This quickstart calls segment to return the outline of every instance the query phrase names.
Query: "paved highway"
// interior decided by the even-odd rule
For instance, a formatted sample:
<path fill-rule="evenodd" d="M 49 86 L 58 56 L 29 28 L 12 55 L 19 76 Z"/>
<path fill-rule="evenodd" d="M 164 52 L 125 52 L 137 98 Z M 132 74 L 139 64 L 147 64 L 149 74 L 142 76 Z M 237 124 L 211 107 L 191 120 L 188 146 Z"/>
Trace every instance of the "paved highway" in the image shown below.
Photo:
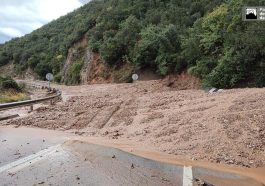
<path fill-rule="evenodd" d="M 121 185 L 161 185 L 188 186 L 204 184 L 207 185 L 238 185 L 242 186 L 247 185 L 263 185 L 253 180 L 234 174 L 215 171 L 202 168 L 187 166 L 178 166 L 171 164 L 163 163 L 140 157 L 114 148 L 101 146 L 74 140 L 73 136 L 60 132 L 26 128 L 12 128 L 0 127 L 0 185 L 6 186 L 13 185 L 36 185 L 92 185 L 112 186 Z"/>

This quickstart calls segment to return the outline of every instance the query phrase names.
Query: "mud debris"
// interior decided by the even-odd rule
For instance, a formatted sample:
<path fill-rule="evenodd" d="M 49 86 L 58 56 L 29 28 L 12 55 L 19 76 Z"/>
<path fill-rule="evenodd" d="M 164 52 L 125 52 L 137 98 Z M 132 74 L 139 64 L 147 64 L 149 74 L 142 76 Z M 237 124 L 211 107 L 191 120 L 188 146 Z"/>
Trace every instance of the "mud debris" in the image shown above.
<path fill-rule="evenodd" d="M 34 111 L 36 113 L 24 118 L 12 119 L 8 121 L 1 122 L 2 125 L 9 125 L 35 127 L 72 132 L 78 135 L 87 136 L 93 136 L 111 139 L 120 140 L 128 139 L 141 144 L 146 148 L 150 147 L 154 149 L 181 157 L 194 160 L 207 161 L 218 163 L 244 167 L 261 167 L 265 165 L 265 124 L 265 114 L 264 110 L 265 104 L 265 89 L 254 88 L 236 89 L 222 91 L 217 94 L 210 94 L 202 90 L 195 89 L 185 90 L 180 90 L 177 86 L 171 87 L 167 87 L 161 80 L 153 81 L 139 82 L 131 84 L 116 84 L 81 86 L 77 89 L 76 87 L 65 87 L 61 86 L 62 91 L 69 97 L 68 101 L 48 107 L 40 108 Z"/>

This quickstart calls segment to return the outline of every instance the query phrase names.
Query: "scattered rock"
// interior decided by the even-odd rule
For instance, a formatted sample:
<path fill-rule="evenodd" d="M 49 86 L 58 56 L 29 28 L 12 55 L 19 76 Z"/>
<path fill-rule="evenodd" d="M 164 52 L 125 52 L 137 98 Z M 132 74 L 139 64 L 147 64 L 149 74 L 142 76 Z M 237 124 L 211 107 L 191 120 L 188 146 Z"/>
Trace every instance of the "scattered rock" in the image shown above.
<path fill-rule="evenodd" d="M 18 150 L 14 155 L 21 155 L 21 152 L 20 154 Z"/>
<path fill-rule="evenodd" d="M 81 115 L 85 113 L 86 112 L 78 112 L 74 114 L 74 117 L 80 116 Z"/>
<path fill-rule="evenodd" d="M 206 182 L 200 179 L 196 178 L 194 180 L 197 184 L 199 186 L 214 186 L 214 185 Z"/>
<path fill-rule="evenodd" d="M 161 178 L 162 182 L 163 181 L 169 182 L 169 180 L 165 178 Z"/>
<path fill-rule="evenodd" d="M 81 132 L 77 131 L 75 133 L 76 135 L 80 135 L 81 136 L 85 134 L 85 132 Z"/>
<path fill-rule="evenodd" d="M 12 177 L 17 173 L 13 173 L 9 172 L 8 175 Z"/>
<path fill-rule="evenodd" d="M 218 89 L 216 88 L 211 88 L 209 91 L 209 93 L 213 93 L 218 91 Z"/>

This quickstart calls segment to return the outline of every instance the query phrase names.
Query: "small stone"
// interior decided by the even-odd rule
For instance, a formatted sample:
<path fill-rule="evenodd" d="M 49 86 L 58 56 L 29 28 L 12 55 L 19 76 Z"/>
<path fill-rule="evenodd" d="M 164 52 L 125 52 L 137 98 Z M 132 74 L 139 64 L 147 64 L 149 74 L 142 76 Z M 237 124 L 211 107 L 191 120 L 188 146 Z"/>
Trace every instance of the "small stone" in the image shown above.
<path fill-rule="evenodd" d="M 165 178 L 160 178 L 164 181 L 168 182 L 170 181 Z"/>
<path fill-rule="evenodd" d="M 13 177 L 16 173 L 10 173 L 12 172 L 8 173 L 9 176 Z"/>

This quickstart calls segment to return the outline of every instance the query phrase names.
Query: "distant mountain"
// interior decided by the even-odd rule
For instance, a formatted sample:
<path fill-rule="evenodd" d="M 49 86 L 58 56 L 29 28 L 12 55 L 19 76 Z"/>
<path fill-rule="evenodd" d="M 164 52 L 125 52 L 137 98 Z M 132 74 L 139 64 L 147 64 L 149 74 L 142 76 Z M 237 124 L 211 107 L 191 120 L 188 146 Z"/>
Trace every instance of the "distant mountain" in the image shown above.
<path fill-rule="evenodd" d="M 71 13 L 58 19 L 23 37 L 14 39 L 0 46 L 0 66 L 11 63 L 15 65 L 14 74 L 23 74 L 29 69 L 33 70 L 40 78 L 44 78 L 47 72 L 54 73 L 57 81 L 69 84 L 84 83 L 82 74 L 86 74 L 85 79 L 98 76 L 107 79 L 118 77 L 119 82 L 127 81 L 131 74 L 135 71 L 148 69 L 160 75 L 164 75 L 186 71 L 202 79 L 205 86 L 227 87 L 250 86 L 265 86 L 265 46 L 265 34 L 253 34 L 256 29 L 265 30 L 265 24 L 254 22 L 243 22 L 241 13 L 243 5 L 256 6 L 264 4 L 264 0 L 233 0 L 229 1 L 221 0 L 202 0 L 198 1 L 162 0 L 92 0 L 87 4 Z M 94 61 L 92 73 L 90 61 Z"/>

